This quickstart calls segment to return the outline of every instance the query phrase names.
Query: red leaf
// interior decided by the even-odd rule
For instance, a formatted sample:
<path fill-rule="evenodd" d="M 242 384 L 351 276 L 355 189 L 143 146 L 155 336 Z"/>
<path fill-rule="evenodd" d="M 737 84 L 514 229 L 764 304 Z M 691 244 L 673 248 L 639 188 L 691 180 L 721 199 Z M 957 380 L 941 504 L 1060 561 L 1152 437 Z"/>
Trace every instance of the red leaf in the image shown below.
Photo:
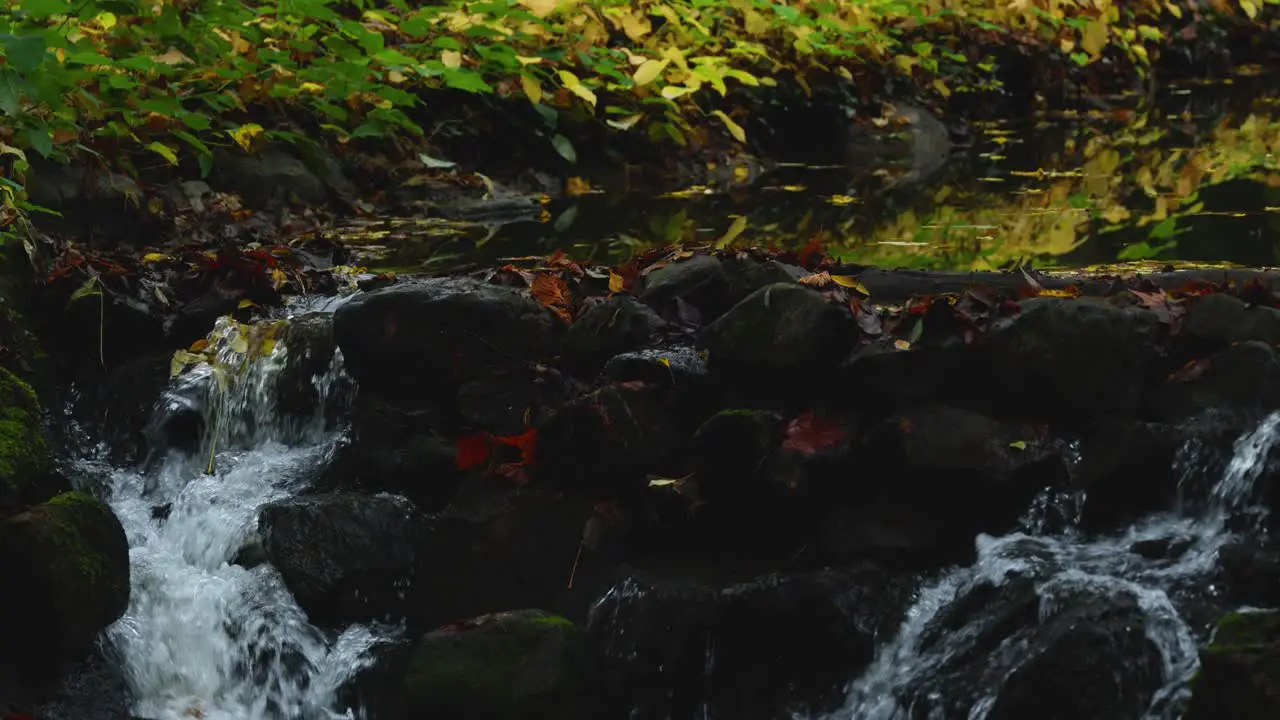
<path fill-rule="evenodd" d="M 490 449 L 490 442 L 487 433 L 479 433 L 458 438 L 455 442 L 456 453 L 455 464 L 458 469 L 465 471 L 485 463 L 489 459 Z"/>
<path fill-rule="evenodd" d="M 513 436 L 499 436 L 493 438 L 493 442 L 518 448 L 521 453 L 521 465 L 530 466 L 534 465 L 537 440 L 537 432 L 535 428 L 529 428 L 519 435 Z"/>
<path fill-rule="evenodd" d="M 837 422 L 829 418 L 815 416 L 812 412 L 805 412 L 788 423 L 785 430 L 785 438 L 782 444 L 783 448 L 796 451 L 804 455 L 813 455 L 837 444 L 846 438 L 846 432 Z"/>

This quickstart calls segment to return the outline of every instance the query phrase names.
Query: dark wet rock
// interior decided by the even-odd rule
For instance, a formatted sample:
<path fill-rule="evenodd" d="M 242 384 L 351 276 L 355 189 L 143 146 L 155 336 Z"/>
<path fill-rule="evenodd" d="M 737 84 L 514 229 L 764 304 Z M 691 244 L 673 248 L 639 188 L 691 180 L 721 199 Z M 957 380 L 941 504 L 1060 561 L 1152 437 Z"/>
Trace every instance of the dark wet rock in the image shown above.
<path fill-rule="evenodd" d="M 66 488 L 66 481 L 55 471 L 51 450 L 44 435 L 44 428 L 40 405 L 33 389 L 8 370 L 0 368 L 0 513 L 43 502 Z"/>
<path fill-rule="evenodd" d="M 708 351 L 708 361 L 712 374 L 734 379 L 744 392 L 767 391 L 770 395 L 787 392 L 788 388 L 811 388 L 822 382 L 851 351 L 857 338 L 857 329 L 847 309 L 829 301 L 820 293 L 799 284 L 774 284 L 757 290 L 733 307 L 701 333 L 699 344 Z"/>
<path fill-rule="evenodd" d="M 1060 420 L 1082 419 L 1110 414 L 1129 414 L 1138 410 L 1154 358 L 1154 347 L 1159 323 L 1154 313 L 1132 307 L 1121 308 L 1093 299 L 1034 298 L 1020 302 L 1021 313 L 1000 323 L 987 337 L 985 349 L 971 356 L 966 380 L 973 397 L 969 406 L 1015 413 L 1022 416 Z"/>
<path fill-rule="evenodd" d="M 80 492 L 63 493 L 40 505 L 0 521 L 0 583 L 19 592 L 6 592 L 6 611 L 0 614 L 0 646 L 21 649 L 15 653 L 5 653 L 1 660 L 19 663 L 18 671 L 38 675 L 52 671 L 64 660 L 83 657 L 92 649 L 99 632 L 123 614 L 129 602 L 129 549 L 123 526 L 107 506 Z"/>
<path fill-rule="evenodd" d="M 530 426 L 535 426 L 546 419 L 558 407 L 567 402 L 577 388 L 576 384 L 557 370 L 546 366 L 539 365 L 498 371 L 485 377 L 460 384 L 457 389 L 457 409 L 464 422 L 471 426 L 505 436 L 518 435 Z"/>
<path fill-rule="evenodd" d="M 693 307 L 702 322 L 709 322 L 730 307 L 728 277 L 719 258 L 709 255 L 696 255 L 675 261 L 651 271 L 645 277 L 639 299 L 656 308 L 666 316 L 682 315 L 675 304 L 682 303 Z"/>
<path fill-rule="evenodd" d="M 269 149 L 259 154 L 249 155 L 237 152 L 218 153 L 214 163 L 214 171 L 209 181 L 217 190 L 238 194 L 247 206 L 259 210 L 282 204 L 323 205 L 328 195 L 325 185 L 297 157 L 278 149 Z"/>
<path fill-rule="evenodd" d="M 1238 604 L 1256 607 L 1280 607 L 1280 548 L 1273 542 L 1261 542 L 1248 538 L 1242 538 L 1225 545 L 1219 552 L 1219 559 L 1231 598 Z"/>
<path fill-rule="evenodd" d="M 112 651 L 99 651 L 90 652 L 88 657 L 74 665 L 65 672 L 44 701 L 38 706 L 33 714 L 35 718 L 63 718 L 79 720 L 138 720 L 131 711 L 133 698 L 119 658 Z"/>
<path fill-rule="evenodd" d="M 80 424 L 95 440 L 106 444 L 114 461 L 122 463 L 139 461 L 148 450 L 145 435 L 159 397 L 168 387 L 172 352 L 160 352 L 131 359 L 101 374 L 100 368 L 94 368 L 75 384 L 81 395 L 74 407 L 74 413 Z"/>
<path fill-rule="evenodd" d="M 715 716 L 750 720 L 784 716 L 783 710 L 830 711 L 843 699 L 842 686 L 870 663 L 877 643 L 885 641 L 895 629 L 909 600 L 912 584 L 869 566 L 802 574 L 770 575 L 727 586 L 711 586 L 696 582 L 652 582 L 629 579 L 610 590 L 592 611 L 588 631 L 607 678 L 605 687 L 613 710 L 638 718 L 695 719 L 705 707 Z"/>
<path fill-rule="evenodd" d="M 633 382 L 607 386 L 576 399 L 553 413 L 538 429 L 536 478 L 555 487 L 577 489 L 608 496 L 627 489 L 640 487 L 646 473 L 663 471 L 677 449 L 679 440 L 671 407 L 659 388 Z"/>
<path fill-rule="evenodd" d="M 443 278 L 401 283 L 353 298 L 335 312 L 334 331 L 349 372 L 358 381 L 362 392 L 372 392 L 402 407 L 424 407 L 450 400 L 458 383 L 487 376 L 496 370 L 547 360 L 555 353 L 561 322 L 550 310 L 516 290 L 460 278 Z"/>
<path fill-rule="evenodd" d="M 231 560 L 232 564 L 251 569 L 270 560 L 260 537 L 256 533 L 246 540 Z"/>
<path fill-rule="evenodd" d="M 1280 407 L 1280 357 L 1272 346 L 1260 341 L 1248 341 L 1237 344 L 1198 362 L 1196 367 L 1176 373 L 1154 391 L 1150 403 L 1152 413 L 1164 422 L 1179 422 L 1211 409 L 1228 409 L 1244 413 L 1259 414 Z"/>
<path fill-rule="evenodd" d="M 724 410 L 709 418 L 693 436 L 690 449 L 695 459 L 695 469 L 701 494 L 708 502 L 718 506 L 727 502 L 749 502 L 749 497 L 759 485 L 769 461 L 774 455 L 782 438 L 782 418 L 775 413 L 759 410 Z"/>
<path fill-rule="evenodd" d="M 615 355 L 644 348 L 651 344 L 667 323 L 652 310 L 630 295 L 617 295 L 601 302 L 593 304 L 580 314 L 565 334 L 562 349 L 563 362 L 571 371 L 590 376 L 595 374 Z"/>
<path fill-rule="evenodd" d="M 461 720 L 523 720 L 534 718 L 581 720 L 598 717 L 588 702 L 592 668 L 581 635 L 573 623 L 563 617 L 536 610 L 520 610 L 481 616 L 436 629 L 420 638 L 412 648 L 400 693 L 404 699 L 403 717 L 446 717 Z"/>
<path fill-rule="evenodd" d="M 616 556 L 587 537 L 587 526 L 595 515 L 593 499 L 564 495 L 533 483 L 521 486 L 502 476 L 470 476 L 447 506 L 437 516 L 420 585 L 429 589 L 415 607 L 414 625 L 427 629 L 473 614 L 497 612 L 514 607 L 540 607 L 578 622 L 585 620 L 588 606 L 616 580 Z"/>
<path fill-rule="evenodd" d="M 937 558 L 937 550 L 949 544 L 943 542 L 945 526 L 940 522 L 936 512 L 901 500 L 886 498 L 852 506 L 842 505 L 832 508 L 822 521 L 820 547 L 823 553 L 836 557 L 873 557 L 886 561 L 900 562 L 910 566 L 925 558 L 927 562 L 967 561 L 970 551 L 966 546 L 951 546 L 952 553 L 943 558 Z"/>
<path fill-rule="evenodd" d="M 669 348 L 643 350 L 619 354 L 608 361 L 600 373 L 600 380 L 613 383 L 633 381 L 684 388 L 704 382 L 708 372 L 705 360 L 692 347 L 678 346 Z"/>
<path fill-rule="evenodd" d="M 793 283 L 810 274 L 804 268 L 779 262 L 774 260 L 761 261 L 748 256 L 742 255 L 735 257 L 726 257 L 721 260 L 728 282 L 728 299 L 730 303 L 737 303 L 756 290 L 769 285 L 781 283 Z"/>
<path fill-rule="evenodd" d="M 945 400 L 970 381 L 956 382 L 956 372 L 964 366 L 964 348 L 957 344 L 940 346 L 916 346 L 908 351 L 900 351 L 889 345 L 868 345 L 860 349 L 839 368 L 827 401 L 843 407 L 847 406 L 872 415 L 882 415 L 902 407 Z"/>
<path fill-rule="evenodd" d="M 429 411 L 412 411 L 396 408 L 369 394 L 360 393 L 351 408 L 350 428 L 346 442 L 337 448 L 333 459 L 317 482 L 317 491 L 356 490 L 370 493 L 387 492 L 403 495 L 428 513 L 445 506 L 463 478 L 455 466 L 456 451 L 452 442 L 437 432 L 442 423 L 437 414 Z"/>
<path fill-rule="evenodd" d="M 33 213 L 33 219 L 39 226 L 90 237 L 105 242 L 138 240 L 145 227 L 146 209 L 146 195 L 134 180 L 122 174 L 102 170 L 91 164 L 61 165 L 37 159 L 33 162 L 27 188 L 29 200 L 33 204 L 61 212 L 61 217 L 53 217 L 43 213 Z"/>
<path fill-rule="evenodd" d="M 1190 302 L 1180 333 L 1182 337 L 1216 343 L 1220 347 L 1233 343 L 1253 340 L 1265 342 L 1273 345 L 1280 344 L 1280 311 L 1273 307 L 1250 305 L 1240 299 L 1224 293 L 1212 293 L 1194 299 Z"/>
<path fill-rule="evenodd" d="M 1011 529 L 1037 492 L 1046 487 L 1068 482 L 1068 467 L 1062 444 L 1048 438 L 1045 429 L 1031 424 L 995 420 L 974 412 L 940 405 L 930 405 L 904 410 L 868 429 L 855 452 L 857 474 L 869 480 L 846 484 L 842 497 L 855 508 L 879 507 L 885 514 L 874 522 L 878 529 L 869 535 L 852 520 L 869 520 L 865 512 L 845 513 L 840 522 L 852 536 L 834 544 L 862 544 L 877 536 L 900 547 L 916 546 L 927 537 L 935 537 L 939 549 L 970 547 L 969 539 L 978 532 L 1003 533 Z M 888 517 L 907 522 L 902 527 Z M 870 482 L 869 478 L 884 478 L 884 482 Z M 955 513 L 957 507 L 966 507 L 964 513 Z M 828 541 L 835 541 L 829 530 Z"/>
<path fill-rule="evenodd" d="M 411 590 L 419 560 L 419 552 L 430 533 L 430 523 L 409 501 L 399 497 L 332 493 L 292 498 L 267 504 L 259 514 L 259 530 L 264 550 L 311 622 L 323 627 L 340 627 L 354 622 L 401 619 L 410 613 Z"/>
<path fill-rule="evenodd" d="M 167 210 L 176 215 L 186 215 L 197 216 L 202 215 L 208 211 L 214 198 L 214 192 L 208 184 L 199 180 L 192 180 L 178 183 L 167 187 L 162 190 L 160 195 L 165 201 Z"/>
<path fill-rule="evenodd" d="M 1073 472 L 1073 485 L 1087 492 L 1081 519 L 1082 527 L 1096 531 L 1109 530 L 1150 512 L 1169 507 L 1177 491 L 1178 476 L 1174 462 L 1183 435 L 1176 428 L 1157 423 L 1148 423 L 1122 418 L 1104 418 L 1092 424 L 1085 430 L 1080 445 L 1080 462 Z"/>
<path fill-rule="evenodd" d="M 1223 718 L 1246 720 L 1267 720 L 1280 716 L 1280 685 L 1275 681 L 1280 675 L 1280 610 L 1235 612 L 1222 619 L 1215 630 L 1211 642 L 1200 654 L 1200 670 L 1193 683 L 1192 698 L 1183 716 L 1187 720 L 1216 720 Z"/>
<path fill-rule="evenodd" d="M 333 317 L 332 313 L 312 312 L 289 320 L 281 330 L 279 340 L 285 347 L 285 368 L 276 376 L 277 408 L 284 414 L 302 416 L 319 412 L 327 414 L 331 421 L 342 403 L 336 401 L 349 391 L 343 385 L 343 377 L 335 373 L 333 363 L 336 346 L 333 330 Z"/>
<path fill-rule="evenodd" d="M 153 506 L 150 514 L 153 519 L 164 521 L 168 519 L 172 512 L 172 503 L 164 503 L 164 504 Z"/>
<path fill-rule="evenodd" d="M 1148 636 L 1153 631 L 1137 597 L 1127 587 L 1098 585 L 1067 579 L 1056 579 L 1040 587 L 1030 578 L 1013 578 L 998 586 L 983 582 L 966 589 L 931 622 L 922 639 L 924 649 L 945 643 L 950 652 L 908 692 L 913 717 L 967 717 L 977 703 L 992 702 L 987 717 L 997 720 L 1021 720 L 1025 718 L 1126 718 L 1142 716 L 1163 680 L 1161 651 Z"/>
<path fill-rule="evenodd" d="M 146 442 L 149 464 L 153 464 L 168 455 L 178 453 L 190 455 L 198 450 L 205 431 L 205 413 L 207 398 L 205 386 L 197 382 L 169 386 L 163 390 L 155 401 L 149 418 L 141 433 Z"/>

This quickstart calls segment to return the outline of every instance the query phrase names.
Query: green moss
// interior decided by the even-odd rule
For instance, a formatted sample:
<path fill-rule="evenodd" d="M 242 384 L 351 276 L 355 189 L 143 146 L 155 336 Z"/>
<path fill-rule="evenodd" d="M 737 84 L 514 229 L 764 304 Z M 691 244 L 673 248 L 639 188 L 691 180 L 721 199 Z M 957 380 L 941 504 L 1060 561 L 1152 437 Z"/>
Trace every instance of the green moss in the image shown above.
<path fill-rule="evenodd" d="M 38 497 L 40 488 L 47 478 L 51 465 L 51 453 L 43 432 L 40 406 L 35 393 L 30 386 L 5 369 L 0 368 L 0 507 L 22 503 L 29 504 L 45 498 Z"/>
<path fill-rule="evenodd" d="M 483 708 L 499 717 L 517 717 L 537 709 L 574 685 L 584 661 L 578 649 L 576 628 L 572 622 L 560 616 L 527 611 L 496 617 L 475 627 L 459 631 L 436 631 L 424 637 L 415 651 L 405 680 L 405 693 L 412 711 L 421 712 Z"/>
<path fill-rule="evenodd" d="M 85 516 L 109 512 L 99 501 L 82 492 L 66 492 L 53 497 L 40 507 L 49 517 L 43 537 L 55 551 L 52 560 L 56 563 L 55 570 L 65 575 L 75 575 L 79 577 L 62 577 L 69 587 L 87 587 L 96 585 L 109 577 L 105 555 L 85 541 L 81 525 L 88 522 L 94 522 L 98 519 Z"/>
<path fill-rule="evenodd" d="M 1206 652 L 1237 652 L 1262 649 L 1270 647 L 1280 647 L 1280 612 L 1233 612 L 1223 617 L 1217 624 L 1212 643 L 1206 648 Z"/>

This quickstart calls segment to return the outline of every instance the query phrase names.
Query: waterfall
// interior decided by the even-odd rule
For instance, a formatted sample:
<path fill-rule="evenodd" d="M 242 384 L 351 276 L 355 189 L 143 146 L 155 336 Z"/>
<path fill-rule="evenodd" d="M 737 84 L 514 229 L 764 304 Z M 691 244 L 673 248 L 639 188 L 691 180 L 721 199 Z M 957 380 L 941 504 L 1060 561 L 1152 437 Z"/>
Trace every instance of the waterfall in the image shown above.
<path fill-rule="evenodd" d="M 336 635 L 311 626 L 269 562 L 246 568 L 233 562 L 241 548 L 254 537 L 260 507 L 301 491 L 334 450 L 341 433 L 325 426 L 325 403 L 342 402 L 333 391 L 343 377 L 341 351 L 335 351 L 329 368 L 311 378 L 320 402 L 309 417 L 280 412 L 275 384 L 288 365 L 288 349 L 279 337 L 289 318 L 242 325 L 223 317 L 208 337 L 203 358 L 180 352 L 177 362 L 188 361 L 156 407 L 156 420 L 164 422 L 167 413 L 199 412 L 203 435 L 195 452 L 171 451 L 136 467 L 113 468 L 92 457 L 79 461 L 76 472 L 106 482 L 109 502 L 125 528 L 131 550 L 132 593 L 128 610 L 105 634 L 104 640 L 134 692 L 136 715 L 157 720 L 198 717 L 208 720 L 326 720 L 359 717 L 359 708 L 341 707 L 339 688 L 372 661 L 373 647 L 393 637 L 396 629 L 355 625 Z"/>

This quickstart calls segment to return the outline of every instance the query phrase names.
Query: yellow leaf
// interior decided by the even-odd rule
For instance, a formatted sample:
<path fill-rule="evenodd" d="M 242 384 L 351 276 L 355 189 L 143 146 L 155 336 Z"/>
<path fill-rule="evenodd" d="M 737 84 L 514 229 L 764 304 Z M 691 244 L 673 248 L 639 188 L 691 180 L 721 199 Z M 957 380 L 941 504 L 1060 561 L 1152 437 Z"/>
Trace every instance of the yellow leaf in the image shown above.
<path fill-rule="evenodd" d="M 715 242 L 715 249 L 722 249 L 730 245 L 748 226 L 748 218 L 744 215 L 739 215 L 735 219 L 724 235 Z"/>
<path fill-rule="evenodd" d="M 638 113 L 619 120 L 610 119 L 605 121 L 609 126 L 619 130 L 627 130 L 634 126 L 644 115 Z"/>
<path fill-rule="evenodd" d="M 535 64 L 539 64 L 543 61 L 543 57 L 530 57 L 517 55 L 518 62 L 523 66 Z"/>
<path fill-rule="evenodd" d="M 870 297 L 870 292 L 862 283 L 855 278 L 847 276 L 837 275 L 831 275 L 831 279 L 834 283 L 843 287 L 854 289 L 865 296 Z"/>
<path fill-rule="evenodd" d="M 554 12 L 559 4 L 559 0 L 519 0 L 519 4 L 529 9 L 531 13 L 540 18 L 544 18 Z"/>
<path fill-rule="evenodd" d="M 637 87 L 643 86 L 653 81 L 668 65 L 670 61 L 665 58 L 661 60 L 650 59 L 646 61 L 638 67 L 633 76 L 633 81 Z"/>
<path fill-rule="evenodd" d="M 462 60 L 461 53 L 455 50 L 443 50 L 440 58 L 442 63 L 446 68 L 455 69 L 460 67 Z"/>
<path fill-rule="evenodd" d="M 614 293 L 623 292 L 625 283 L 624 278 L 616 272 L 610 270 L 609 279 L 609 292 Z"/>
<path fill-rule="evenodd" d="M 1254 0 L 1239 0 L 1240 7 L 1251 20 L 1257 17 L 1259 10 Z"/>
<path fill-rule="evenodd" d="M 1024 450 L 1027 448 L 1027 441 L 1015 441 L 1008 444 L 1011 449 Z"/>
<path fill-rule="evenodd" d="M 264 131 L 261 125 L 254 123 L 247 123 L 235 129 L 227 131 L 228 135 L 243 149 L 247 152 L 250 151 L 254 142 Z"/>
<path fill-rule="evenodd" d="M 648 18 L 644 16 L 637 16 L 629 12 L 621 15 L 621 23 L 623 31 L 632 42 L 639 43 L 652 31 L 652 26 Z"/>
<path fill-rule="evenodd" d="M 142 256 L 142 263 L 154 263 L 172 259 L 171 256 L 161 253 L 148 253 Z"/>
<path fill-rule="evenodd" d="M 525 94 L 534 105 L 539 104 L 543 95 L 539 80 L 529 75 L 521 74 L 521 86 Z"/>
<path fill-rule="evenodd" d="M 667 86 L 662 89 L 661 93 L 662 97 L 671 100 L 681 97 L 694 91 L 694 88 L 682 86 Z"/>
<path fill-rule="evenodd" d="M 567 179 L 565 183 L 565 195 L 571 197 L 575 197 L 587 194 L 591 192 L 591 186 L 589 182 L 583 178 L 575 176 Z"/>
<path fill-rule="evenodd" d="M 1086 25 L 1082 33 L 1080 44 L 1081 48 L 1092 56 L 1097 57 L 1105 47 L 1108 41 L 1109 28 L 1106 22 L 1102 20 L 1094 20 Z"/>
<path fill-rule="evenodd" d="M 398 70 L 390 70 L 387 74 L 388 81 L 394 84 L 399 84 L 405 82 L 406 79 L 402 72 Z"/>
<path fill-rule="evenodd" d="M 753 35 L 759 35 L 767 33 L 772 27 L 766 18 L 760 13 L 753 9 L 749 9 L 743 15 L 744 25 L 748 34 Z"/>
<path fill-rule="evenodd" d="M 315 82 L 304 82 L 299 86 L 298 91 L 299 93 L 310 94 L 317 94 L 324 91 L 324 86 Z M 402 75 L 400 79 L 404 79 Z"/>
<path fill-rule="evenodd" d="M 171 47 L 164 53 L 156 56 L 152 59 L 156 62 L 172 66 L 173 65 L 192 63 L 193 60 L 175 48 Z"/>
<path fill-rule="evenodd" d="M 593 107 L 596 105 L 597 99 L 594 93 L 582 83 L 580 79 L 570 71 L 564 70 L 560 70 L 558 74 L 564 86 L 577 96 Z"/>
<path fill-rule="evenodd" d="M 238 309 L 243 309 L 258 306 L 253 301 L 247 298 L 239 300 Z"/>

